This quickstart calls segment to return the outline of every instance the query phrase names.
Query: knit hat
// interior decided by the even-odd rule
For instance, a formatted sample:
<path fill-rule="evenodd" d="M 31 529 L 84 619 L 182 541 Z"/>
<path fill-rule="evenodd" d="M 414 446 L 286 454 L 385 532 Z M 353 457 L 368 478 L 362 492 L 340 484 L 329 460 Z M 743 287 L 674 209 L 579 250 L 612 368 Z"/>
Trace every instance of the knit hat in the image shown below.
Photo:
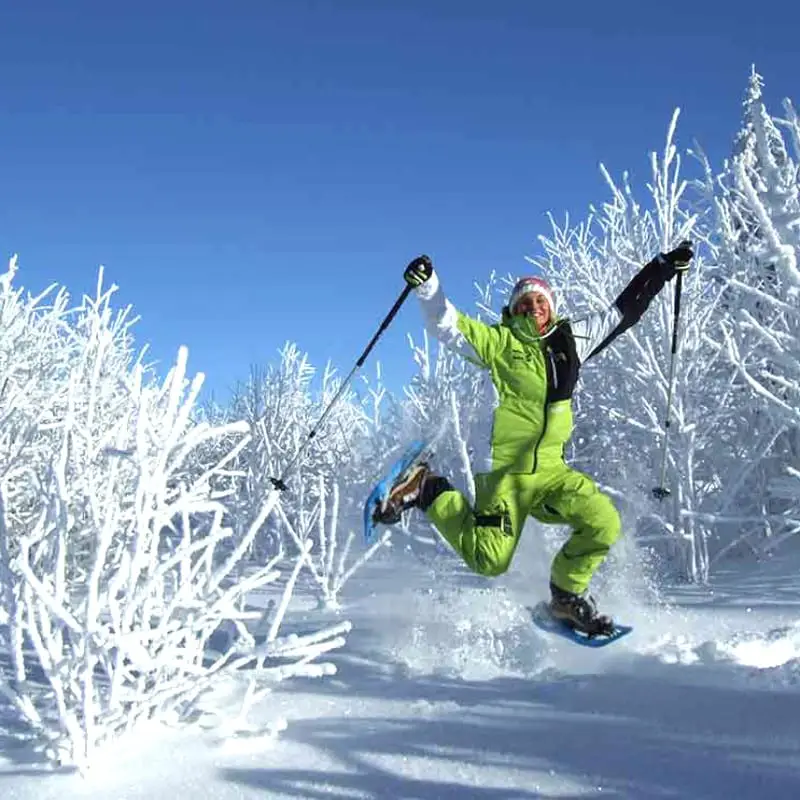
<path fill-rule="evenodd" d="M 510 296 L 508 307 L 510 313 L 513 314 L 515 306 L 524 295 L 533 292 L 537 292 L 545 296 L 549 304 L 551 316 L 555 316 L 556 310 L 555 298 L 552 290 L 547 281 L 539 277 L 522 277 L 515 285 Z"/>

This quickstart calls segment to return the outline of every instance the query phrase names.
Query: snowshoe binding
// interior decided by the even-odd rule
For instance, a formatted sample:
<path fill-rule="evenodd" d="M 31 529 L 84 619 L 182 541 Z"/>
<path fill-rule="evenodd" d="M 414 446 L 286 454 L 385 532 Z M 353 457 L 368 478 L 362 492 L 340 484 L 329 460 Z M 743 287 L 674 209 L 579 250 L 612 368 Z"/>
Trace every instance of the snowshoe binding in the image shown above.
<path fill-rule="evenodd" d="M 562 590 L 551 583 L 551 600 L 549 610 L 554 618 L 571 628 L 579 631 L 590 637 L 612 635 L 615 626 L 612 619 L 606 615 L 599 614 L 596 603 L 592 597 L 586 593 L 582 594 L 576 594 Z"/>
<path fill-rule="evenodd" d="M 413 465 L 398 478 L 390 489 L 388 496 L 376 504 L 373 513 L 373 520 L 376 524 L 393 525 L 400 521 L 404 511 L 417 506 L 425 480 L 429 472 L 429 465 L 425 462 Z"/>

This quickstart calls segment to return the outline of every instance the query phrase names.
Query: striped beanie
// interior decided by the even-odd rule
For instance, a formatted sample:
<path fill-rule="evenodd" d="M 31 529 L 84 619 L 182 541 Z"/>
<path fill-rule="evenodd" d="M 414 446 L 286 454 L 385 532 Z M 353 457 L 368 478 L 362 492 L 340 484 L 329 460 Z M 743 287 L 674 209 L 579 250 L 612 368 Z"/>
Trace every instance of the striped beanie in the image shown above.
<path fill-rule="evenodd" d="M 551 316 L 555 316 L 556 308 L 554 294 L 550 286 L 544 279 L 537 277 L 522 277 L 515 285 L 510 296 L 508 304 L 509 311 L 513 316 L 515 306 L 524 295 L 533 292 L 537 292 L 545 296 L 550 306 Z"/>

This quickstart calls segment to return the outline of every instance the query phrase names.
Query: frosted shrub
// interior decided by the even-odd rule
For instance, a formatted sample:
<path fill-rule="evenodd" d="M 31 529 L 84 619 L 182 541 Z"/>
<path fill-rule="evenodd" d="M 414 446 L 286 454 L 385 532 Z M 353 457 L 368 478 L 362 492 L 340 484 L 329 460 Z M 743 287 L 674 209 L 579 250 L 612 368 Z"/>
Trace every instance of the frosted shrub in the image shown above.
<path fill-rule="evenodd" d="M 305 526 L 298 529 L 288 518 L 281 503 L 276 507 L 290 540 L 302 555 L 303 563 L 311 573 L 321 607 L 334 610 L 341 608 L 340 594 L 346 582 L 383 547 L 389 543 L 392 534 L 386 529 L 366 550 L 353 543 L 360 542 L 360 534 L 351 523 L 343 532 L 340 505 L 341 494 L 338 482 L 334 482 L 330 499 L 326 488 L 324 476 L 319 475 L 317 499 Z"/>
<path fill-rule="evenodd" d="M 246 531 L 231 548 L 219 547 L 232 536 L 229 502 L 240 475 L 230 468 L 248 443 L 248 425 L 236 422 L 219 426 L 193 422 L 192 413 L 203 375 L 187 380 L 185 348 L 162 385 L 155 381 L 132 351 L 128 309 L 114 315 L 109 301 L 113 290 L 102 290 L 72 310 L 62 290 L 46 305 L 46 297 L 26 298 L 12 286 L 17 261 L 13 260 L 0 285 L 0 386 L 4 387 L 0 433 L 0 585 L 6 617 L 0 644 L 10 655 L 11 672 L 0 676 L 0 691 L 35 732 L 49 758 L 87 768 L 101 743 L 146 719 L 181 719 L 191 712 L 194 701 L 224 673 L 252 666 L 247 703 L 277 680 L 293 675 L 327 675 L 332 665 L 313 663 L 319 655 L 342 644 L 348 622 L 304 637 L 281 638 L 278 632 L 294 583 L 282 586 L 269 614 L 269 635 L 257 643 L 245 624 L 264 615 L 243 610 L 248 592 L 276 581 L 283 552 L 237 581 L 239 562 L 276 503 L 276 492 L 267 492 Z M 227 438 L 232 447 L 202 468 L 195 451 L 216 438 Z M 231 647 L 215 654 L 208 646 L 209 638 L 225 623 L 238 633 Z"/>

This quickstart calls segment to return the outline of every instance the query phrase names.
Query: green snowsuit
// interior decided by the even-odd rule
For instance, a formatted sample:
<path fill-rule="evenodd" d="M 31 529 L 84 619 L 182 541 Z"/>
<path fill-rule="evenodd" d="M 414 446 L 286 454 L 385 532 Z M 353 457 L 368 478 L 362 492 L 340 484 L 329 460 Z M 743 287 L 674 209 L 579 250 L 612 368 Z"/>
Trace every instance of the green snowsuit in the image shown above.
<path fill-rule="evenodd" d="M 607 311 L 573 322 L 562 318 L 542 337 L 528 317 L 503 314 L 503 322 L 489 326 L 458 311 L 443 294 L 436 273 L 416 290 L 429 330 L 446 346 L 489 371 L 495 394 L 495 406 L 484 459 L 485 470 L 475 473 L 475 507 L 444 479 L 422 506 L 432 523 L 472 570 L 481 575 L 496 576 L 508 570 L 528 515 L 544 523 L 568 524 L 573 530 L 552 563 L 551 580 L 557 587 L 570 592 L 583 593 L 621 532 L 620 517 L 610 498 L 600 491 L 591 478 L 567 466 L 562 455 L 573 429 L 571 400 L 581 364 L 635 322 L 672 273 L 653 262 L 645 267 Z"/>

